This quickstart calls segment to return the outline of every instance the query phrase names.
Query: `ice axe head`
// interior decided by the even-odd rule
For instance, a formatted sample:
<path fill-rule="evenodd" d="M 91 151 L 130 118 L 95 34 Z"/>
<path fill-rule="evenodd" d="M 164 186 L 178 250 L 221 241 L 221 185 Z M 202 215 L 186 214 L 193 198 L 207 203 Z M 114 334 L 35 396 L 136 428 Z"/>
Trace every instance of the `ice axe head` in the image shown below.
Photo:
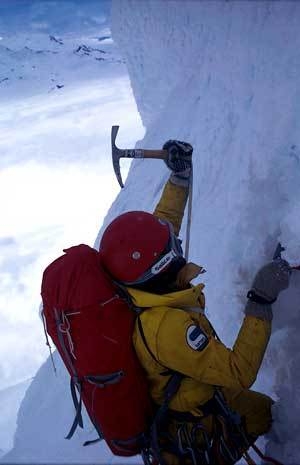
<path fill-rule="evenodd" d="M 122 150 L 118 149 L 115 143 L 115 142 L 119 128 L 119 126 L 112 126 L 111 133 L 112 156 L 113 166 L 117 179 L 122 189 L 124 186 L 121 175 L 120 166 L 120 159 L 122 155 Z"/>
<path fill-rule="evenodd" d="M 120 159 L 121 157 L 134 159 L 139 158 L 156 159 L 165 160 L 168 154 L 167 150 L 155 150 L 133 149 L 119 149 L 116 145 L 115 140 L 116 142 L 116 137 L 120 126 L 112 126 L 111 133 L 112 157 L 113 165 L 116 176 L 119 183 L 122 188 L 124 187 L 122 180 L 120 169 Z"/>

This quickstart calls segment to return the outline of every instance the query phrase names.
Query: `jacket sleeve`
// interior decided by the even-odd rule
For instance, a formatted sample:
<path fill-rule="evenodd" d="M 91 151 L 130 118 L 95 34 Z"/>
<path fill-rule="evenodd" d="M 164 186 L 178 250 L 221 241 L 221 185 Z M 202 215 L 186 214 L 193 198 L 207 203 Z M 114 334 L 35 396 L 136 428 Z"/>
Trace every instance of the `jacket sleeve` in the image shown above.
<path fill-rule="evenodd" d="M 183 187 L 175 185 L 169 180 L 166 184 L 161 197 L 155 209 L 154 215 L 160 218 L 168 221 L 172 223 L 176 235 L 178 236 L 180 229 L 188 196 L 188 188 Z"/>
<path fill-rule="evenodd" d="M 271 326 L 270 322 L 247 316 L 244 320 L 232 350 L 211 336 L 207 336 L 207 343 L 202 350 L 196 350 L 188 344 L 188 328 L 196 324 L 190 316 L 178 309 L 169 309 L 161 320 L 156 339 L 156 350 L 158 361 L 162 364 L 187 376 L 206 384 L 236 389 L 243 389 L 248 388 L 254 383 L 268 343 L 271 331 Z"/>

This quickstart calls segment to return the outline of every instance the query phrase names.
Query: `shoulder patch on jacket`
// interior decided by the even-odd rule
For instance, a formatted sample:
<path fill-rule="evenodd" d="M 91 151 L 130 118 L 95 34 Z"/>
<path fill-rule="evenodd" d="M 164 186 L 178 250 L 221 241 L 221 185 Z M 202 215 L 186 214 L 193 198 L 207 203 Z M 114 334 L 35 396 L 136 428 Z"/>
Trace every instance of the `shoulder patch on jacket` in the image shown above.
<path fill-rule="evenodd" d="M 209 341 L 207 336 L 206 335 L 201 329 L 199 326 L 194 325 L 190 325 L 187 329 L 186 334 L 186 339 L 188 346 L 197 351 L 202 351 L 207 345 Z"/>

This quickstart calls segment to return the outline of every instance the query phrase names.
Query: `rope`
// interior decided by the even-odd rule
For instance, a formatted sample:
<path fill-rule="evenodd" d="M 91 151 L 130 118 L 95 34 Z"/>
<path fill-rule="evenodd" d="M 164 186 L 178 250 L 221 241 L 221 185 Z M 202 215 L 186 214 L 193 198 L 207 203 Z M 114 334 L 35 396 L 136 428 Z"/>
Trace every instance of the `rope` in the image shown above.
<path fill-rule="evenodd" d="M 74 359 L 76 360 L 76 357 L 74 351 L 74 346 L 70 331 L 71 325 L 70 327 L 70 323 L 65 312 L 63 312 L 61 313 L 62 317 L 62 321 L 61 322 L 58 326 L 59 331 L 64 334 L 66 334 L 69 346 L 70 352 Z"/>
<path fill-rule="evenodd" d="M 188 260 L 189 255 L 190 239 L 190 233 L 192 217 L 192 211 L 193 191 L 193 166 L 192 164 L 191 169 L 189 183 L 189 192 L 188 209 L 187 222 L 186 233 L 185 254 L 185 258 L 187 262 Z"/>
<path fill-rule="evenodd" d="M 44 310 L 43 311 L 42 309 L 41 314 L 43 325 L 46 342 L 46 346 L 47 345 L 49 349 L 50 355 L 51 360 L 55 376 L 57 376 L 57 371 L 54 360 L 53 356 L 52 347 L 50 344 L 48 336 L 46 327 L 46 323 L 45 319 Z"/>

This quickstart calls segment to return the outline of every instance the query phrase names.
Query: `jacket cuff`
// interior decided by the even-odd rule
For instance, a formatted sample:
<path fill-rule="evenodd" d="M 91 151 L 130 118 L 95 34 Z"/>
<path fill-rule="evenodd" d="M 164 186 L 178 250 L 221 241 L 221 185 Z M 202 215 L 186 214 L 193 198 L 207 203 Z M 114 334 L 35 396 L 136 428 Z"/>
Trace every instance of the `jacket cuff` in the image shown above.
<path fill-rule="evenodd" d="M 177 173 L 173 172 L 170 176 L 170 178 L 169 179 L 172 184 L 182 187 L 189 187 L 189 176 L 185 177 L 180 175 L 180 173 Z"/>
<path fill-rule="evenodd" d="M 268 321 L 272 321 L 273 317 L 272 306 L 269 304 L 261 304 L 256 302 L 250 301 L 248 301 L 245 308 L 245 315 L 248 316 L 252 316 L 256 318 L 261 319 Z"/>

